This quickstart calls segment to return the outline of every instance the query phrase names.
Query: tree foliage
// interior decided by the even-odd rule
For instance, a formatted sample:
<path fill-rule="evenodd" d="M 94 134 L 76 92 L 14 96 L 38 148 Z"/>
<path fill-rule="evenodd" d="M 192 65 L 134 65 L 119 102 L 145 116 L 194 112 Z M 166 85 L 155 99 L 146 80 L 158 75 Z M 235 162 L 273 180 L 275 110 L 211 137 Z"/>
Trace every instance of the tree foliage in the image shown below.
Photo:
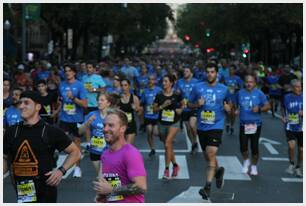
<path fill-rule="evenodd" d="M 249 4 L 242 4 L 233 3 L 229 4 L 187 4 L 180 9 L 176 26 L 179 37 L 183 38 L 187 33 L 191 38 L 191 44 L 199 43 L 202 48 L 206 48 L 212 46 L 223 50 L 231 45 L 239 45 L 243 42 L 251 42 L 255 48 L 260 45 L 269 44 L 273 38 L 281 37 L 284 42 L 294 33 L 296 34 L 298 39 L 300 39 L 302 34 L 302 25 L 303 9 L 302 4 Z M 209 38 L 205 37 L 205 29 L 210 29 L 211 35 Z"/>

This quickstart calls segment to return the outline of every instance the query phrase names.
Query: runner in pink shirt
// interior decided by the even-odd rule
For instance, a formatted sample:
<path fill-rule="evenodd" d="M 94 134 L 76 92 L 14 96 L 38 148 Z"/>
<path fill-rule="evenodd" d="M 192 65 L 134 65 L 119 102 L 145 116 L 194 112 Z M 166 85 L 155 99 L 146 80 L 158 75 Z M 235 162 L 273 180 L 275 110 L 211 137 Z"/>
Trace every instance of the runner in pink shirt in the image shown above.
<path fill-rule="evenodd" d="M 115 109 L 108 111 L 104 124 L 104 135 L 106 142 L 110 145 L 109 149 L 105 151 L 101 157 L 101 162 L 103 166 L 101 169 L 102 173 L 98 181 L 94 181 L 94 188 L 97 193 L 96 202 L 112 202 L 117 203 L 121 202 L 128 203 L 144 203 L 144 194 L 147 190 L 146 175 L 143 159 L 140 153 L 133 145 L 127 144 L 124 134 L 128 121 L 125 113 L 118 109 Z"/>

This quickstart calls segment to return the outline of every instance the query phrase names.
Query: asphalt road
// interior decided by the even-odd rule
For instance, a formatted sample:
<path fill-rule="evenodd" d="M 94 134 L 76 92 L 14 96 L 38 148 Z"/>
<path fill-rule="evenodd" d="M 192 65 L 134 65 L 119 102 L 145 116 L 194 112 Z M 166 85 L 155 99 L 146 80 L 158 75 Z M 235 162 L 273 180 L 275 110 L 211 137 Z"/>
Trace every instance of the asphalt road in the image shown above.
<path fill-rule="evenodd" d="M 223 143 L 220 148 L 218 154 L 219 164 L 225 167 L 225 184 L 222 190 L 218 190 L 213 183 L 211 202 L 216 203 L 299 203 L 303 202 L 303 179 L 284 173 L 288 165 L 287 154 L 287 146 L 284 132 L 281 121 L 277 118 L 273 118 L 268 114 L 263 114 L 263 122 L 260 147 L 260 160 L 258 166 L 259 176 L 250 176 L 241 173 L 242 159 L 239 152 L 238 129 L 238 124 L 235 125 L 235 131 L 233 135 L 223 134 Z M 205 184 L 204 178 L 206 165 L 201 151 L 192 156 L 189 152 L 190 145 L 187 141 L 183 129 L 176 138 L 174 145 L 177 160 L 181 167 L 180 175 L 175 179 L 167 181 L 159 179 L 164 168 L 164 156 L 163 147 L 158 138 L 155 139 L 157 152 L 155 156 L 151 158 L 148 157 L 148 146 L 146 140 L 146 134 L 142 132 L 139 133 L 136 140 L 136 145 L 142 152 L 148 177 L 148 191 L 145 196 L 146 203 L 164 203 L 168 202 L 191 203 L 205 203 L 198 194 L 199 188 Z M 72 172 L 64 178 L 58 188 L 58 203 L 92 203 L 95 193 L 92 188 L 92 182 L 95 178 L 95 173 L 93 167 L 90 162 L 88 154 L 84 154 L 81 164 L 83 173 L 83 177 L 79 179 L 72 178 Z M 6 203 L 15 202 L 15 194 L 8 176 L 3 183 L 3 201 Z"/>

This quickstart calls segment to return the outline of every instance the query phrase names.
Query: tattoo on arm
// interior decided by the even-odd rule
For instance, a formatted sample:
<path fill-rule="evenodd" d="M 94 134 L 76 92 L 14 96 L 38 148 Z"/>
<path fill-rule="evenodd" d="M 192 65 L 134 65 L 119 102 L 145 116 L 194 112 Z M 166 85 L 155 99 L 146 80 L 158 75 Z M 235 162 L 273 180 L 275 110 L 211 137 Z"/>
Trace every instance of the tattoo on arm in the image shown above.
<path fill-rule="evenodd" d="M 125 196 L 134 195 L 143 194 L 146 192 L 143 189 L 138 186 L 134 184 L 127 184 L 129 185 L 124 185 L 120 187 L 116 188 L 115 187 L 112 193 L 112 195 L 127 195 Z"/>

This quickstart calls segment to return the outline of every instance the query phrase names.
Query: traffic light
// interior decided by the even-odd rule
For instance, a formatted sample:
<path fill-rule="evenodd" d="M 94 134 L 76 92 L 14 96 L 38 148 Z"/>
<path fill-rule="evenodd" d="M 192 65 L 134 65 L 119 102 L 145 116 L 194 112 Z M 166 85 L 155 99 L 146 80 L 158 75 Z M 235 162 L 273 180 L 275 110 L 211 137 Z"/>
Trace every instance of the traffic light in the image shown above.
<path fill-rule="evenodd" d="M 190 41 L 191 40 L 190 36 L 186 34 L 184 37 L 184 38 L 186 41 Z"/>
<path fill-rule="evenodd" d="M 249 51 L 246 47 L 243 51 L 243 55 L 242 53 L 243 58 L 247 58 Z"/>
<path fill-rule="evenodd" d="M 206 37 L 209 38 L 211 36 L 210 29 L 206 29 L 205 34 Z"/>
<path fill-rule="evenodd" d="M 206 51 L 208 53 L 215 51 L 215 48 L 207 48 Z"/>

